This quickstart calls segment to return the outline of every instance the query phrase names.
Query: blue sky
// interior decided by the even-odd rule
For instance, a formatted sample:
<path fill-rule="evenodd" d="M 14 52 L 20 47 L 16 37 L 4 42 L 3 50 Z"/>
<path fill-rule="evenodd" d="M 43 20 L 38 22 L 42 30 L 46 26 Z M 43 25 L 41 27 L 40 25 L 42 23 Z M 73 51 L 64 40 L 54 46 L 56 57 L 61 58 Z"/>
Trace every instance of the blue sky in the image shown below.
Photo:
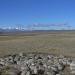
<path fill-rule="evenodd" d="M 26 25 L 34 23 L 65 23 L 65 22 L 69 24 L 71 26 L 73 27 L 71 28 L 75 28 L 75 0 L 0 0 L 0 27 L 7 26 L 15 26 L 15 24 L 21 24 Z"/>

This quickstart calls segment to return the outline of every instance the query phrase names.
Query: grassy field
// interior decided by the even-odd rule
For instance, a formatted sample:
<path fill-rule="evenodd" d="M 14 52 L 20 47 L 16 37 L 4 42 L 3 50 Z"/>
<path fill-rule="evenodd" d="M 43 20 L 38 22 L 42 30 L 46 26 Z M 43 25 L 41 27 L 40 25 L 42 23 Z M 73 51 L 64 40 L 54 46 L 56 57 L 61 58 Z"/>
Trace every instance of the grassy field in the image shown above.
<path fill-rule="evenodd" d="M 75 58 L 75 31 L 61 31 L 63 32 L 59 31 L 57 32 L 55 31 L 51 32 L 45 32 L 41 33 L 37 32 L 40 34 L 36 35 L 32 36 L 34 35 L 16 35 L 8 36 L 10 35 L 0 36 L 0 56 L 6 55 L 8 54 L 12 54 L 22 52 L 42 52 L 56 54 L 61 54 L 69 56 L 74 56 Z M 37 34 L 36 32 L 35 34 Z"/>

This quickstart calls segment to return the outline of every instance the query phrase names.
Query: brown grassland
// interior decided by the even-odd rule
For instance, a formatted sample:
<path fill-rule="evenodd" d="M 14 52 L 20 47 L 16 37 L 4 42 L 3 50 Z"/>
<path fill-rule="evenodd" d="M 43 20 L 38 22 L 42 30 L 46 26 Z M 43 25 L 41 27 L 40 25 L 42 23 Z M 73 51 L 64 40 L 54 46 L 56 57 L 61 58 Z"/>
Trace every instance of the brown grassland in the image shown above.
<path fill-rule="evenodd" d="M 34 33 L 32 32 L 27 35 L 25 35 L 29 33 L 22 33 L 24 34 L 22 35 L 16 35 L 18 34 L 13 35 L 9 36 L 11 35 L 0 35 L 0 56 L 4 56 L 4 55 L 17 53 L 24 52 L 39 52 L 57 54 L 62 54 L 67 56 L 71 56 L 75 57 L 75 31 L 51 31 L 47 32 L 34 32 Z"/>

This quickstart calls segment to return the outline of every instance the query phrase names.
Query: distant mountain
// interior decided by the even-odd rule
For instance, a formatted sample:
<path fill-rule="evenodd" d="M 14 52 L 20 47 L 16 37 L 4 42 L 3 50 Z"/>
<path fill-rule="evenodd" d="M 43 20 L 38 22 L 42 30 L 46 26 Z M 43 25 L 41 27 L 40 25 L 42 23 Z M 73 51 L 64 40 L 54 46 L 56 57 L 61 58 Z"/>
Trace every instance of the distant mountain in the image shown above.
<path fill-rule="evenodd" d="M 4 29 L 0 28 L 0 32 L 16 32 L 21 31 L 23 30 L 15 29 Z"/>

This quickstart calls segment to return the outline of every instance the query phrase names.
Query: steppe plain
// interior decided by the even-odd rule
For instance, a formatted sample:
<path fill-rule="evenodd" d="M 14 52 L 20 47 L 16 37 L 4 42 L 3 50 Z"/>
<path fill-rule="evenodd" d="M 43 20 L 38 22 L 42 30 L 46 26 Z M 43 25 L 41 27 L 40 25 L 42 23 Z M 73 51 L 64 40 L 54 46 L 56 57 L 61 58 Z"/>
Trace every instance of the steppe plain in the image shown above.
<path fill-rule="evenodd" d="M 23 32 L 17 33 L 10 33 L 0 34 L 0 56 L 4 56 L 5 55 L 17 53 L 24 52 L 35 52 L 48 53 L 60 55 L 62 54 L 62 55 L 75 57 L 75 31 L 73 30 L 69 31 L 71 30 L 61 30 L 63 31 L 57 30 L 59 31 L 55 30 L 57 31 L 39 31 L 25 32 L 21 33 Z"/>

